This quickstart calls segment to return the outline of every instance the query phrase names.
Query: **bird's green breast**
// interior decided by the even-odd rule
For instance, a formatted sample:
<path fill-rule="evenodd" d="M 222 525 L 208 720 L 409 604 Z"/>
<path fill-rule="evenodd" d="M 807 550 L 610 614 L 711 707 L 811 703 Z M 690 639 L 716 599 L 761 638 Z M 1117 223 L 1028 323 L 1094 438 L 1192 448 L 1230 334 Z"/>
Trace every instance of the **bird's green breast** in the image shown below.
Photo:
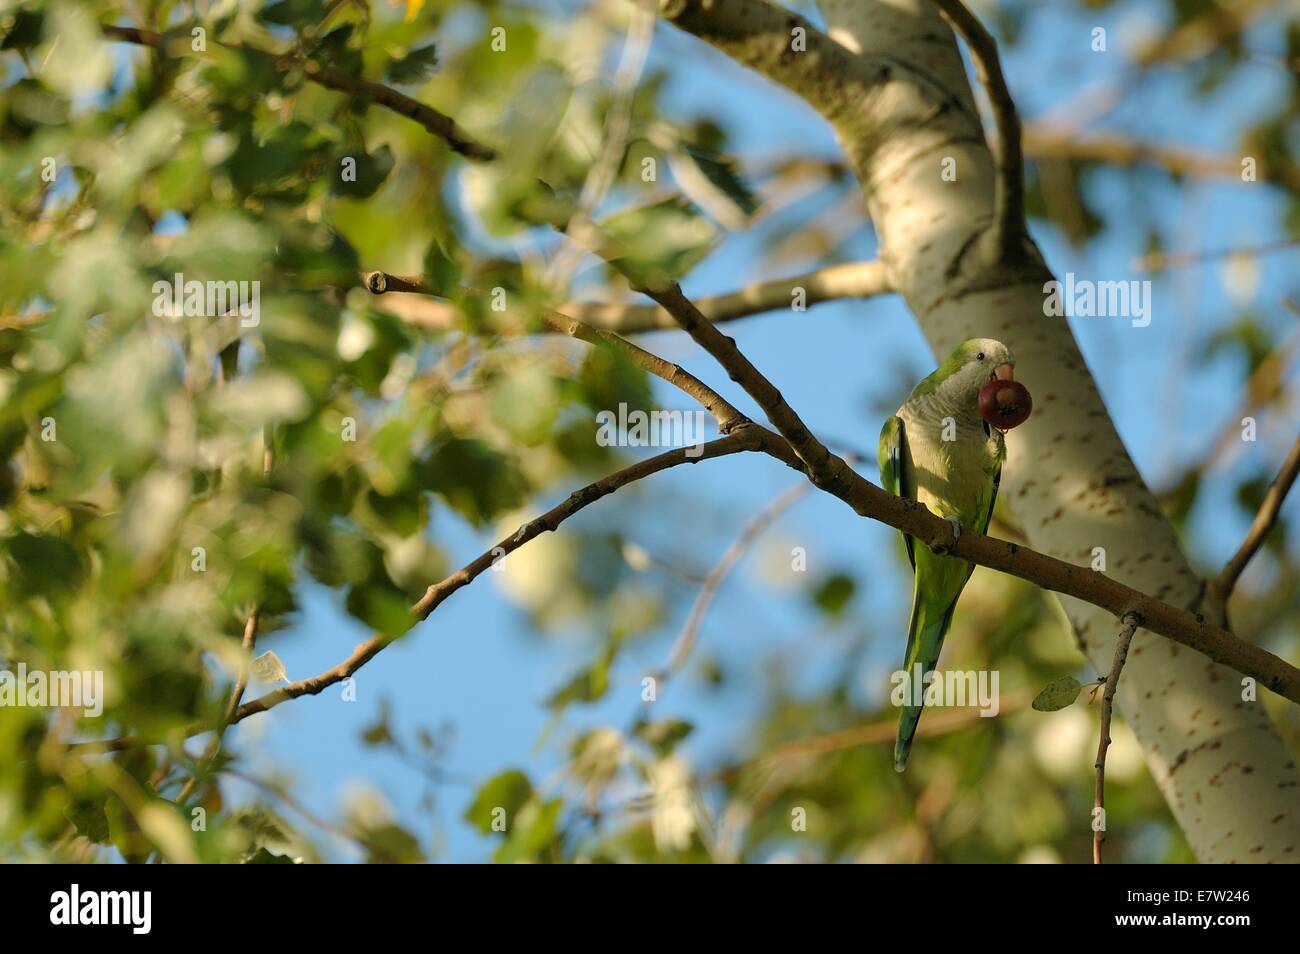
<path fill-rule="evenodd" d="M 967 528 L 975 528 L 987 503 L 991 485 L 1001 459 L 1002 435 L 992 428 L 986 433 L 982 420 L 977 416 L 957 412 L 937 402 L 911 401 L 898 410 L 906 428 L 908 460 L 904 462 L 917 500 L 939 516 L 959 519 Z"/>

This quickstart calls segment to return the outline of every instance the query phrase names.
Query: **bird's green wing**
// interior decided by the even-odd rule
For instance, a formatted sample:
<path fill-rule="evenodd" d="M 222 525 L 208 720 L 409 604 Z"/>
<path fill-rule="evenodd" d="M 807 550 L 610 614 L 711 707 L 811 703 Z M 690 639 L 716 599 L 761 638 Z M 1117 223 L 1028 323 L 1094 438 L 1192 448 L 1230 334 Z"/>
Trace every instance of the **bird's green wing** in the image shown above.
<path fill-rule="evenodd" d="M 997 452 L 991 456 L 986 465 L 986 472 L 991 478 L 987 484 L 987 491 L 982 491 L 979 500 L 979 515 L 974 527 L 982 534 L 986 534 L 991 520 L 1000 486 L 1002 468 L 1005 458 L 1005 442 L 999 442 Z"/>
<path fill-rule="evenodd" d="M 919 675 L 922 679 L 937 666 L 944 640 L 950 626 L 957 601 L 974 568 L 973 564 L 952 556 L 937 554 L 924 547 L 914 555 L 915 589 L 903 670 L 913 679 Z M 987 531 L 999 489 L 1002 464 L 1005 457 L 1005 445 L 999 441 L 996 451 L 987 455 L 982 464 L 984 479 L 980 480 L 974 511 L 961 513 L 962 523 L 983 533 Z M 905 703 L 901 708 L 899 726 L 895 749 L 895 766 L 900 772 L 905 767 L 923 706 Z"/>
<path fill-rule="evenodd" d="M 886 491 L 901 497 L 912 497 L 914 493 L 907 471 L 910 465 L 906 447 L 906 432 L 903 420 L 897 416 L 890 416 L 883 426 L 878 445 L 878 461 L 882 486 Z M 909 561 L 915 569 L 914 545 L 911 536 L 903 534 Z"/>

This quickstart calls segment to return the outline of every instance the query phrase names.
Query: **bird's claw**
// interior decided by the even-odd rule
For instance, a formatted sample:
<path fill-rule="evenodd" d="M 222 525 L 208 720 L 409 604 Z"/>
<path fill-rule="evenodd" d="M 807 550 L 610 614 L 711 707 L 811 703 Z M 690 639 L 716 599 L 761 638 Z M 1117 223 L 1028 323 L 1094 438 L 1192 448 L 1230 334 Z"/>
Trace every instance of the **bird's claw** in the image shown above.
<path fill-rule="evenodd" d="M 940 555 L 948 553 L 954 548 L 962 532 L 963 528 L 959 519 L 955 517 L 950 517 L 945 519 L 952 529 L 953 533 L 952 542 L 941 544 L 936 547 L 932 548 L 934 553 Z"/>

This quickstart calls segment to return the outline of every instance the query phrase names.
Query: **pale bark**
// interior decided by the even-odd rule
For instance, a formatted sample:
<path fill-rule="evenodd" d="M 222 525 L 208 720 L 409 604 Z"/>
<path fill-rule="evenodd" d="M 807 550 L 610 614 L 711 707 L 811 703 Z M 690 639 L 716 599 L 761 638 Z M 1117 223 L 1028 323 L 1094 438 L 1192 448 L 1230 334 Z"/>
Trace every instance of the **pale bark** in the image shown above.
<path fill-rule="evenodd" d="M 1010 345 L 1017 359 L 1016 373 L 1036 398 L 1033 417 L 1009 435 L 1003 494 L 1035 549 L 1086 566 L 1099 546 L 1105 550 L 1107 572 L 1119 581 L 1176 605 L 1192 606 L 1202 585 L 1120 439 L 1065 319 L 1044 317 L 1044 283 L 1052 278 L 1030 244 L 1018 261 L 993 264 L 979 238 L 992 219 L 995 173 L 969 83 L 951 31 L 929 0 L 820 0 L 833 44 L 811 36 L 805 53 L 790 50 L 791 29 L 807 25 L 790 12 L 751 0 L 665 0 L 664 16 L 805 98 L 830 122 L 865 192 L 891 285 L 907 300 L 937 356 L 970 336 L 996 337 Z M 1198 858 L 1205 862 L 1300 861 L 1300 772 L 1259 702 L 1243 702 L 1240 674 L 1142 630 L 1135 637 L 1117 697 L 1119 710 L 1139 739 L 1154 777 Z M 1109 669 L 1120 622 L 1104 610 L 1064 597 L 1079 645 L 1100 673 Z M 1084 320 L 1122 321 L 1134 347 L 1141 347 L 1143 331 L 1118 318 Z M 956 160 L 957 182 L 942 181 L 941 160 Z"/>

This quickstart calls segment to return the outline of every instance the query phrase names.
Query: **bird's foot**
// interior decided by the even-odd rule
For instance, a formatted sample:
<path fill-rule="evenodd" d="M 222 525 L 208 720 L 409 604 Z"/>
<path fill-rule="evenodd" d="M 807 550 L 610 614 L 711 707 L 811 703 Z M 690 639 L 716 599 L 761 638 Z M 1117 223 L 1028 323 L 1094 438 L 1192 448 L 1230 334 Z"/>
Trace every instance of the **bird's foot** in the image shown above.
<path fill-rule="evenodd" d="M 954 548 L 963 530 L 962 524 L 959 519 L 955 517 L 950 517 L 945 519 L 952 529 L 953 534 L 951 543 L 943 543 L 932 548 L 932 552 L 938 555 L 948 554 Z"/>

